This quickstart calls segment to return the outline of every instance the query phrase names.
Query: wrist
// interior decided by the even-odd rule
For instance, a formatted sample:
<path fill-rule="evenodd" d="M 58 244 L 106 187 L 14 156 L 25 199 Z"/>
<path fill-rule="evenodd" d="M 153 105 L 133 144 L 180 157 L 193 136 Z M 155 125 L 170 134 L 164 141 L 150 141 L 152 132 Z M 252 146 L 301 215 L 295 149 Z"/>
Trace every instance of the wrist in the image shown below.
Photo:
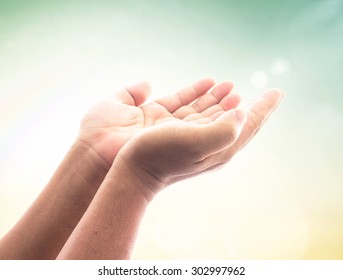
<path fill-rule="evenodd" d="M 166 187 L 166 184 L 151 174 L 147 172 L 141 167 L 126 160 L 125 160 L 119 156 L 117 156 L 105 179 L 106 180 L 110 180 L 119 181 L 126 185 L 124 186 L 132 191 L 132 189 L 138 193 L 136 194 L 141 196 L 148 202 L 152 201 L 156 194 L 160 191 Z"/>
<path fill-rule="evenodd" d="M 82 138 L 77 138 L 76 142 L 74 143 L 73 148 L 75 148 L 80 155 L 80 158 L 85 159 L 86 159 L 91 162 L 92 162 L 94 168 L 95 168 L 96 172 L 103 173 L 105 176 L 109 170 L 111 166 L 111 164 L 103 157 L 97 152 L 91 144 L 86 141 L 81 139 Z"/>
<path fill-rule="evenodd" d="M 71 153 L 70 160 L 75 162 L 73 163 L 69 163 L 72 169 L 74 169 L 73 173 L 79 177 L 82 177 L 82 180 L 88 185 L 98 188 L 105 177 L 110 168 L 110 165 L 86 142 L 78 138 L 71 148 L 70 155 Z"/>

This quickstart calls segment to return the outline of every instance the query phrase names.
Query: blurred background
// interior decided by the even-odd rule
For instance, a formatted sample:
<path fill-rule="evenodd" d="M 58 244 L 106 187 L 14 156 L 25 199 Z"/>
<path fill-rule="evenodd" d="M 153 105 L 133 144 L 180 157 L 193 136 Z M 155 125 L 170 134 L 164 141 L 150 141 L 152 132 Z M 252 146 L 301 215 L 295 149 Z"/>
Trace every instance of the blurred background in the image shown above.
<path fill-rule="evenodd" d="M 218 81 L 229 79 L 235 82 L 235 92 L 243 96 L 243 107 L 269 88 L 277 87 L 282 89 L 286 96 L 279 108 L 254 140 L 222 170 L 176 184 L 158 195 L 148 209 L 140 230 L 133 257 L 137 259 L 343 259 L 343 175 L 342 168 L 343 144 L 343 0 L 296 0 L 156 1 L 86 1 L 61 0 L 57 1 L 0 1 L 0 236 L 4 235 L 17 221 L 45 186 L 76 137 L 80 120 L 90 105 L 100 99 L 112 96 L 118 89 L 141 80 L 149 80 L 153 87 L 153 98 L 173 93 L 178 89 L 204 76 L 212 76 Z"/>

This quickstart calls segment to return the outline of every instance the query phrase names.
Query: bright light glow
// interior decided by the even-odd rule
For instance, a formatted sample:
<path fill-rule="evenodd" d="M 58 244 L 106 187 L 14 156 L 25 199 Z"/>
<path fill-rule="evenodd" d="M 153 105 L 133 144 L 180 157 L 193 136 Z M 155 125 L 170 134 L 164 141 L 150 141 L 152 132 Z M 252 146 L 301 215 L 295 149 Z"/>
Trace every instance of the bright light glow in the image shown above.
<path fill-rule="evenodd" d="M 99 100 L 110 98 L 123 87 L 144 80 L 152 84 L 151 100 L 170 94 L 204 76 L 211 76 L 218 82 L 228 79 L 235 81 L 235 90 L 248 104 L 252 93 L 260 94 L 268 87 L 281 87 L 288 95 L 263 130 L 222 170 L 176 184 L 160 193 L 149 206 L 139 231 L 133 257 L 137 259 L 284 259 L 292 258 L 311 259 L 342 259 L 343 253 L 341 214 L 343 210 L 342 202 L 341 141 L 343 130 L 342 96 L 339 91 L 343 43 L 342 35 L 343 19 L 341 0 L 299 1 L 293 5 L 276 6 L 259 13 L 251 13 L 252 21 L 267 17 L 271 27 L 266 30 L 264 23 L 251 28 L 250 22 L 245 22 L 247 4 L 232 5 L 225 1 L 220 5 L 191 3 L 184 5 L 183 1 L 95 1 L 31 1 L 29 6 L 12 1 L 1 1 L 0 55 L 0 238 L 14 225 L 42 190 L 56 169 L 76 137 L 80 120 L 90 106 Z M 254 39 L 266 37 L 266 31 L 273 36 L 264 41 Z M 281 16 L 270 19 L 268 15 L 275 12 Z M 294 115 L 299 119 L 294 126 Z M 280 46 L 271 50 L 271 46 Z"/>
<path fill-rule="evenodd" d="M 242 210 L 239 218 L 234 215 L 230 216 L 227 220 L 227 224 L 236 225 L 223 227 L 221 232 L 227 252 L 227 257 L 237 259 L 249 258 L 254 259 L 272 259 L 276 254 L 284 259 L 301 258 L 307 248 L 309 240 L 309 231 L 308 222 L 301 208 L 291 204 L 278 205 L 277 200 L 265 201 L 262 200 L 258 201 L 250 201 L 251 208 Z M 249 225 L 244 222 L 248 217 L 251 219 Z M 253 234 L 250 228 L 254 228 Z M 281 243 L 285 246 L 280 246 Z"/>
<path fill-rule="evenodd" d="M 251 76 L 250 81 L 253 87 L 258 88 L 264 88 L 268 83 L 268 77 L 266 73 L 262 71 L 255 71 Z"/>
<path fill-rule="evenodd" d="M 282 58 L 275 61 L 272 66 L 272 73 L 274 76 L 278 76 L 283 74 L 288 71 L 290 67 L 290 62 L 286 59 Z"/>

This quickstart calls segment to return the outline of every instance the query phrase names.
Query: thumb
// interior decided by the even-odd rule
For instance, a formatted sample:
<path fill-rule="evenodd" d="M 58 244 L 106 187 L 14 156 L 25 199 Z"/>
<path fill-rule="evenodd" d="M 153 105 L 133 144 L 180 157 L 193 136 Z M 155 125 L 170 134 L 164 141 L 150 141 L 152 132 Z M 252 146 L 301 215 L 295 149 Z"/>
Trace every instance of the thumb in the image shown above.
<path fill-rule="evenodd" d="M 198 139 L 200 147 L 202 147 L 203 151 L 208 155 L 218 152 L 225 149 L 234 144 L 237 139 L 238 138 L 247 119 L 247 116 L 244 110 L 238 109 L 234 109 L 226 112 L 219 117 L 214 121 L 208 124 L 202 125 L 198 133 Z"/>
<path fill-rule="evenodd" d="M 116 94 L 116 99 L 125 104 L 135 106 L 139 106 L 145 102 L 149 96 L 151 92 L 151 87 L 149 83 L 147 82 L 141 82 L 127 87 Z"/>

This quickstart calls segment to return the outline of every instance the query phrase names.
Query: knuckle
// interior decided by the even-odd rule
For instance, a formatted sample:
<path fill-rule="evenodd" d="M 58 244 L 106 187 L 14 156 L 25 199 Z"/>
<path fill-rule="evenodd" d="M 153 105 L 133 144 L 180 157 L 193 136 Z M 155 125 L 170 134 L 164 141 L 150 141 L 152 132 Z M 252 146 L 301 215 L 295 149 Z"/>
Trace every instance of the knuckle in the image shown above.
<path fill-rule="evenodd" d="M 195 103 L 190 106 L 197 112 L 202 112 L 202 108 L 200 107 L 198 103 L 195 102 Z"/>

